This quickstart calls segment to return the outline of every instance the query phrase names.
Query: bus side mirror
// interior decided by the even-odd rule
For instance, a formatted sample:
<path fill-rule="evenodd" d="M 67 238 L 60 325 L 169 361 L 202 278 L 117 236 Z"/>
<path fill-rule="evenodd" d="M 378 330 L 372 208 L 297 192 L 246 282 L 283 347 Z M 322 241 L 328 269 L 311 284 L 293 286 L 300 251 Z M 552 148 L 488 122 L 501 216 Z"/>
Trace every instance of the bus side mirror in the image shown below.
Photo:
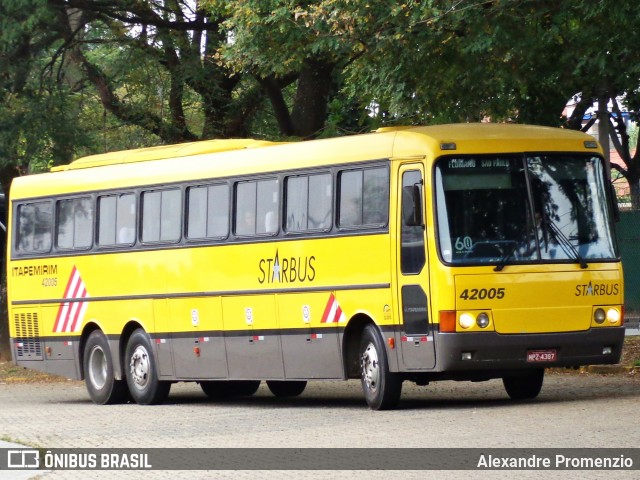
<path fill-rule="evenodd" d="M 402 211 L 404 224 L 408 226 L 423 226 L 421 184 L 416 184 L 403 187 L 403 200 Z"/>

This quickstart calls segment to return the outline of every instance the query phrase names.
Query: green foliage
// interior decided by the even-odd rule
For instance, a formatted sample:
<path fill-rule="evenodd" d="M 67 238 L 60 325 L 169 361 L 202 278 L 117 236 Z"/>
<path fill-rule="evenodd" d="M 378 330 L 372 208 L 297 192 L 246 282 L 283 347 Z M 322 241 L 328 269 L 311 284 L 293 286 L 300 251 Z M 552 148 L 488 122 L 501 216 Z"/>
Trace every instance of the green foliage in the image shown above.
<path fill-rule="evenodd" d="M 633 0 L 492 0 L 391 0 L 379 3 L 356 0 L 295 1 L 291 0 L 208 0 L 199 3 L 198 15 L 206 15 L 208 28 L 199 44 L 197 23 L 177 28 L 153 25 L 163 19 L 191 23 L 184 0 L 165 4 L 166 13 L 153 4 L 138 5 L 119 2 L 88 4 L 81 35 L 66 39 L 55 2 L 4 0 L 0 5 L 0 100 L 3 128 L 0 134 L 2 161 L 41 166 L 65 161 L 73 155 L 150 145 L 165 141 L 235 134 L 272 138 L 288 135 L 275 120 L 274 99 L 267 100 L 263 81 L 274 81 L 290 115 L 301 102 L 298 80 L 312 63 L 330 67 L 330 88 L 314 107 L 326 110 L 322 137 L 364 131 L 383 125 L 492 120 L 561 125 L 561 112 L 567 99 L 581 91 L 586 98 L 626 94 L 623 102 L 628 109 L 640 110 L 640 63 L 636 61 L 640 27 L 639 9 Z M 120 111 L 112 109 L 82 69 L 63 58 L 78 48 L 89 63 L 101 71 Z M 28 54 L 16 58 L 24 44 L 29 45 Z"/>
<path fill-rule="evenodd" d="M 0 6 L 0 179 L 5 189 L 13 175 L 45 169 L 56 161 L 69 161 L 70 145 L 82 144 L 82 136 L 75 120 L 75 107 L 73 97 L 65 87 L 57 83 L 55 76 L 56 72 L 49 68 L 49 60 L 60 43 L 49 27 L 55 20 L 55 16 L 44 1 L 32 0 L 26 2 L 3 1 Z"/>

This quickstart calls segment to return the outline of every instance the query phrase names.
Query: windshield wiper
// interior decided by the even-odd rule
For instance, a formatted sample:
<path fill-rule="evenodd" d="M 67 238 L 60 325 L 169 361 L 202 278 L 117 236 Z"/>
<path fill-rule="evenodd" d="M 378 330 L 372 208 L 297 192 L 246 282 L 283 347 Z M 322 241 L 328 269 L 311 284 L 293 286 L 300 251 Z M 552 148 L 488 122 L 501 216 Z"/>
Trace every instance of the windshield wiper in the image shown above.
<path fill-rule="evenodd" d="M 555 223 L 548 219 L 543 223 L 550 228 L 549 229 L 553 235 L 560 245 L 564 247 L 566 253 L 566 247 L 570 250 L 574 257 L 578 262 L 581 268 L 584 269 L 588 268 L 588 265 L 582 257 L 576 248 L 567 237 Z"/>
<path fill-rule="evenodd" d="M 521 242 L 514 241 L 511 249 L 502 257 L 498 263 L 494 268 L 494 271 L 498 272 L 503 270 L 507 263 L 514 255 L 517 250 L 523 242 L 524 240 L 519 241 Z"/>

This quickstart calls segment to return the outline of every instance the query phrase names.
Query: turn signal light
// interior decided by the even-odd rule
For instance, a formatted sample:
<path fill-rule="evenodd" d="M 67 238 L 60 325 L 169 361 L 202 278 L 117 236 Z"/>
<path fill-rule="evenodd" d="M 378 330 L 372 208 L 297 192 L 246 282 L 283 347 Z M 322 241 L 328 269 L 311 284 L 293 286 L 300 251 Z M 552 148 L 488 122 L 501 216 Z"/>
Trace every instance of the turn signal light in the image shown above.
<path fill-rule="evenodd" d="M 439 314 L 440 328 L 440 332 L 447 332 L 452 333 L 456 331 L 456 311 L 440 311 Z"/>

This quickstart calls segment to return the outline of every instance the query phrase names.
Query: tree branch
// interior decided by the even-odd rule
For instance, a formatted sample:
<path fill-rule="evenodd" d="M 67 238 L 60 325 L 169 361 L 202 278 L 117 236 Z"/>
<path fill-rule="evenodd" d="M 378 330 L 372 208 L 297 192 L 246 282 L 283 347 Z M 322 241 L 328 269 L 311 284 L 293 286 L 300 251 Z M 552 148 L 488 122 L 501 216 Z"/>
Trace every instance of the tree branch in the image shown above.
<path fill-rule="evenodd" d="M 129 1 L 123 0 L 116 2 L 105 0 L 106 1 L 88 0 L 49 0 L 50 4 L 63 8 L 76 8 L 85 11 L 104 15 L 131 25 L 152 25 L 156 27 L 180 31 L 188 31 L 195 28 L 208 29 L 208 25 L 203 18 L 196 17 L 194 20 L 184 20 L 174 21 L 163 18 L 151 9 L 148 2 Z M 164 12 L 175 13 L 170 9 L 166 9 L 158 5 L 154 5 Z"/>

